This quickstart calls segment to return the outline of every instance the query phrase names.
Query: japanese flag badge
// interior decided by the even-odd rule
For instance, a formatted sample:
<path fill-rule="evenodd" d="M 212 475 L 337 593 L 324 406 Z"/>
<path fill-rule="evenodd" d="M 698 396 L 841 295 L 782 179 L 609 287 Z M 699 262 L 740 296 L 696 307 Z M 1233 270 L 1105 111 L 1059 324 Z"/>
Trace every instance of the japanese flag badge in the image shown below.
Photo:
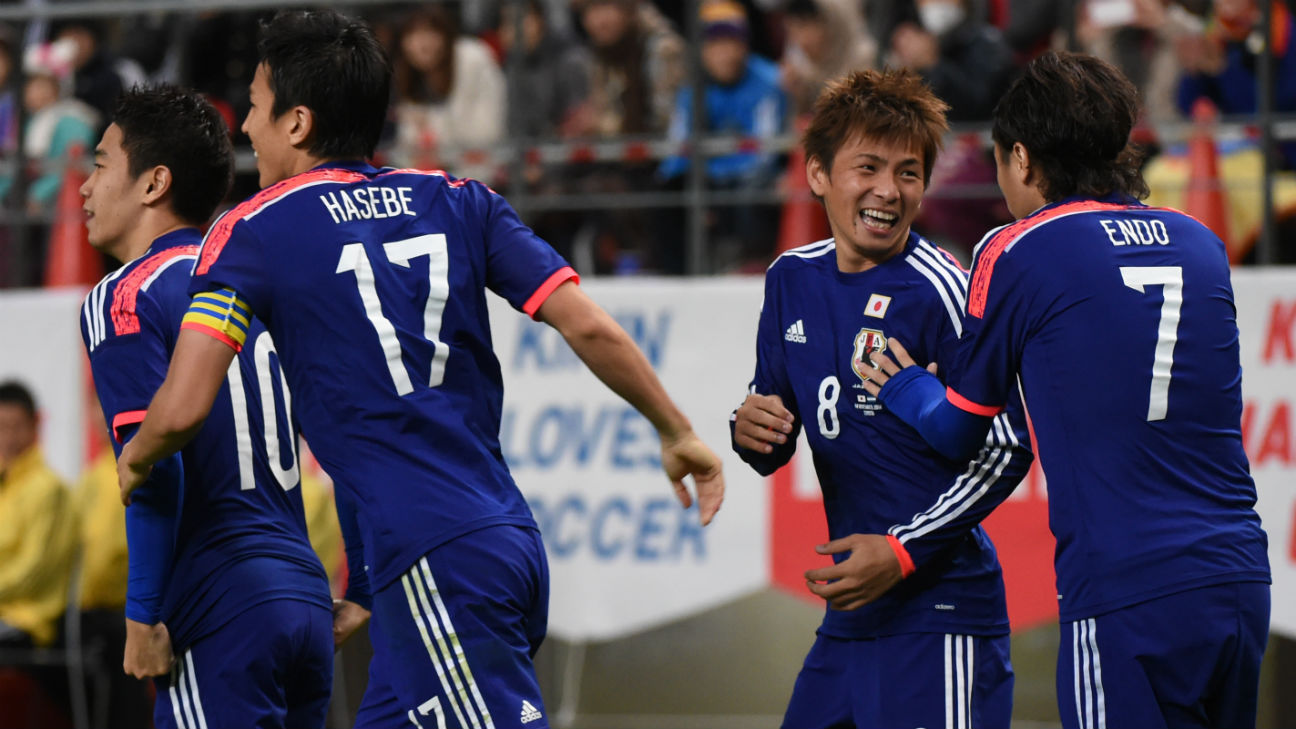
<path fill-rule="evenodd" d="M 867 316 L 881 319 L 884 318 L 891 301 L 891 297 L 874 293 L 870 297 L 863 313 Z"/>

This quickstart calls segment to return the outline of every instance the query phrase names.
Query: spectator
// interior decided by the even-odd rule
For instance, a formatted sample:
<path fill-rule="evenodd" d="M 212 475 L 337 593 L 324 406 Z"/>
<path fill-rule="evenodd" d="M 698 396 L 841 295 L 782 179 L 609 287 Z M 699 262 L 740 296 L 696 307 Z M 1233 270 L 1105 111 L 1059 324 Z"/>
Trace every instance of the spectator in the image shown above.
<path fill-rule="evenodd" d="M 1005 40 L 1014 53 L 1016 64 L 1023 65 L 1052 47 L 1068 46 L 1074 30 L 1070 24 L 1074 17 L 1076 6 L 1084 0 L 1058 0 L 1051 2 L 1042 2 L 1038 0 L 993 0 L 990 4 L 990 19 L 1002 32 Z"/>
<path fill-rule="evenodd" d="M 1258 0 L 1216 0 L 1212 17 L 1201 33 L 1182 36 L 1176 48 L 1183 71 L 1178 92 L 1178 109 L 1186 116 L 1190 115 L 1195 102 L 1202 98 L 1208 99 L 1225 115 L 1253 115 L 1259 107 L 1258 59 L 1265 46 L 1262 26 L 1262 9 Z M 1272 5 L 1272 30 L 1270 46 L 1273 54 L 1275 112 L 1296 112 L 1296 54 L 1292 47 L 1293 34 L 1296 30 L 1291 12 L 1282 0 L 1273 0 Z M 1286 168 L 1296 164 L 1296 143 L 1281 144 Z"/>
<path fill-rule="evenodd" d="M 641 0 L 576 0 L 582 27 L 587 34 L 593 55 L 590 96 L 566 130 L 571 134 L 581 136 L 610 136 L 664 132 L 668 125 L 676 93 L 686 77 L 684 41 L 651 3 Z"/>
<path fill-rule="evenodd" d="M 686 76 L 684 41 L 654 5 L 646 0 L 574 0 L 573 6 L 589 42 L 591 57 L 589 95 L 562 129 L 567 136 L 617 137 L 623 135 L 658 135 L 666 132 L 677 94 Z M 673 224 L 677 219 L 672 210 L 660 211 L 607 209 L 564 222 L 548 221 L 537 229 L 564 255 L 569 255 L 576 267 L 601 273 L 682 272 L 684 268 L 682 232 Z M 649 161 L 620 161 L 575 165 L 564 174 L 568 191 L 577 194 L 620 194 L 650 191 L 657 187 L 656 164 Z"/>
<path fill-rule="evenodd" d="M 890 39 L 890 57 L 893 64 L 918 71 L 941 99 L 950 105 L 948 117 L 951 122 L 989 121 L 995 104 L 1010 80 L 1014 65 L 1012 52 L 997 29 L 971 12 L 967 0 L 915 0 L 920 23 L 904 23 L 897 27 Z"/>
<path fill-rule="evenodd" d="M 96 110 L 104 128 L 118 96 L 122 90 L 145 81 L 146 77 L 139 64 L 129 59 L 120 58 L 105 48 L 102 43 L 102 27 L 85 20 L 72 20 L 58 27 L 54 35 L 55 42 L 71 42 L 76 49 L 73 59 L 73 95 Z M 103 128 L 96 128 L 93 135 L 97 139 Z"/>
<path fill-rule="evenodd" d="M 396 143 L 391 152 L 395 165 L 425 168 L 449 167 L 457 175 L 490 179 L 490 167 L 478 164 L 464 164 L 452 159 L 442 165 L 441 156 L 448 148 L 458 151 L 483 148 L 503 138 L 506 113 L 505 80 L 489 48 L 478 39 L 460 34 L 454 14 L 444 6 L 438 5 L 411 11 L 399 29 L 394 65 L 396 132 Z"/>
<path fill-rule="evenodd" d="M 1202 19 L 1192 15 L 1179 3 L 1168 0 L 1085 0 L 1079 5 L 1076 21 L 1076 38 L 1081 49 L 1118 67 L 1139 89 L 1145 119 L 1160 122 L 1174 121 L 1178 117 L 1175 96 L 1180 68 L 1175 55 L 1175 39 L 1184 33 L 1201 32 Z"/>
<path fill-rule="evenodd" d="M 783 86 L 793 101 L 793 113 L 798 116 L 809 114 L 821 90 L 828 81 L 851 71 L 875 67 L 877 56 L 876 46 L 866 29 L 858 0 L 790 0 L 784 11 L 786 45 L 781 65 Z"/>
<path fill-rule="evenodd" d="M 76 508 L 66 487 L 46 463 L 38 445 L 38 416 L 34 398 L 24 385 L 11 381 L 0 384 L 0 644 L 49 646 L 59 635 L 58 621 L 66 609 L 69 578 L 78 547 Z"/>
<path fill-rule="evenodd" d="M 75 48 L 68 40 L 29 47 L 25 53 L 24 67 L 28 76 L 24 87 L 23 104 L 28 117 L 24 129 L 24 154 L 40 171 L 28 189 L 29 206 L 33 212 L 49 211 L 62 183 L 67 156 L 76 147 L 87 156 L 94 145 L 100 118 L 95 109 L 71 95 L 71 71 Z M 12 178 L 1 183 L 6 193 Z"/>
<path fill-rule="evenodd" d="M 748 19 L 742 6 L 732 0 L 707 0 L 700 7 L 703 36 L 701 51 L 702 69 L 705 76 L 703 126 L 707 132 L 770 139 L 784 132 L 788 102 L 779 85 L 778 68 L 773 62 L 750 52 Z M 778 217 L 777 210 L 768 206 L 745 205 L 719 207 L 708 219 L 713 245 L 736 247 L 734 258 L 762 260 L 766 265 L 774 248 Z M 713 189 L 766 190 L 780 173 L 779 155 L 766 150 L 736 152 L 707 158 L 705 164 L 707 185 Z M 685 140 L 689 135 L 693 105 L 693 88 L 679 90 L 669 133 L 673 140 Z M 663 162 L 658 173 L 667 182 L 680 180 L 688 169 L 689 159 L 674 155 Z"/>
<path fill-rule="evenodd" d="M 590 59 L 587 48 L 555 33 L 549 26 L 541 0 L 525 0 L 520 48 L 514 41 L 517 21 L 515 10 L 519 5 L 509 3 L 501 7 L 497 27 L 498 37 L 507 62 L 512 63 L 515 51 L 522 56 L 516 78 L 509 78 L 509 134 L 526 138 L 556 137 L 588 95 Z"/>

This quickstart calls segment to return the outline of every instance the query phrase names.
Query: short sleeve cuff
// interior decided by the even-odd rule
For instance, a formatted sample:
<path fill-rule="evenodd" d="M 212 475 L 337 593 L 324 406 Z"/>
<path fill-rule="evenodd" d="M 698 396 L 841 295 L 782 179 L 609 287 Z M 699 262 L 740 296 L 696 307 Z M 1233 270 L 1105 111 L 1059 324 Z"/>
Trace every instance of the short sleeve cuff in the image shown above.
<path fill-rule="evenodd" d="M 118 413 L 114 417 L 111 426 L 112 435 L 118 443 L 122 443 L 122 430 L 143 421 L 147 411 L 145 410 L 135 410 Z"/>
<path fill-rule="evenodd" d="M 579 275 L 568 265 L 555 272 L 542 284 L 535 291 L 523 305 L 522 311 L 534 319 L 538 310 L 552 293 L 564 282 L 571 280 L 575 283 L 579 283 Z"/>
<path fill-rule="evenodd" d="M 962 411 L 976 415 L 987 417 L 993 417 L 1004 410 L 1003 405 L 998 407 L 982 405 L 974 402 L 962 396 L 951 388 L 946 388 L 946 398 L 950 403 Z"/>

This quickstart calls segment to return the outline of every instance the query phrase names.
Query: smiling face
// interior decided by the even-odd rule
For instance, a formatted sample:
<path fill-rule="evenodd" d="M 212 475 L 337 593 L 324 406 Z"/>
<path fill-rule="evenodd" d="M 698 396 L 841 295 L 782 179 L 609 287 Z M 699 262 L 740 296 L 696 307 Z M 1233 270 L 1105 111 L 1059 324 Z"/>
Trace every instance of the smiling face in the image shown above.
<path fill-rule="evenodd" d="M 837 246 L 838 267 L 844 272 L 859 272 L 881 263 L 904 249 L 912 222 L 917 216 L 925 190 L 923 158 L 921 152 L 905 144 L 880 141 L 857 134 L 841 146 L 827 170 L 816 157 L 807 161 L 807 173 L 812 191 L 822 199 Z"/>
<path fill-rule="evenodd" d="M 275 119 L 272 114 L 275 99 L 269 83 L 270 70 L 264 62 L 257 67 L 249 91 L 251 105 L 241 129 L 250 139 L 257 162 L 260 187 L 265 188 L 294 174 L 292 153 L 294 149 L 287 130 L 292 122 L 292 114 L 286 113 Z"/>
<path fill-rule="evenodd" d="M 148 182 L 145 175 L 134 178 L 130 175 L 128 158 L 122 145 L 123 135 L 121 128 L 112 123 L 104 133 L 102 140 L 95 150 L 93 171 L 80 189 L 86 218 L 87 235 L 90 245 L 121 260 L 128 245 L 128 239 L 144 204 L 143 200 Z"/>

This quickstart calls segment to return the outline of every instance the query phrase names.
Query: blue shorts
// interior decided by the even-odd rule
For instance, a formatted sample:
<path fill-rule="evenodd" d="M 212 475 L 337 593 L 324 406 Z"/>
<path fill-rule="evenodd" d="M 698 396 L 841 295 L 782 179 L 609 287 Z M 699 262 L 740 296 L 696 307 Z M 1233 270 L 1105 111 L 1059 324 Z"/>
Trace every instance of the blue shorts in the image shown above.
<path fill-rule="evenodd" d="M 157 698 L 153 712 L 156 729 L 318 729 L 324 726 L 332 687 L 333 665 L 332 615 L 324 607 L 295 600 L 275 599 L 248 608 L 220 628 L 198 640 L 176 658 L 176 666 L 169 676 L 154 678 Z"/>
<path fill-rule="evenodd" d="M 538 531 L 515 526 L 494 526 L 471 532 L 430 551 L 397 580 L 376 592 L 369 634 L 374 647 L 368 686 L 356 717 L 356 728 L 484 729 L 490 726 L 547 729 L 548 723 L 532 660 L 546 632 L 549 584 L 548 566 Z"/>
<path fill-rule="evenodd" d="M 1008 636 L 989 637 L 947 634 L 908 634 L 856 641 L 819 635 L 798 676 L 782 725 L 783 729 L 872 729 L 878 727 L 925 727 L 929 729 L 1007 729 L 1011 719 L 1014 676 L 1010 661 Z"/>
<path fill-rule="evenodd" d="M 1176 593 L 1091 618 L 1062 624 L 1057 674 L 1057 692 L 1060 716 L 1065 729 L 1155 729 L 1169 727 L 1230 729 L 1255 726 L 1260 666 L 1268 636 L 1270 605 L 1270 585 L 1262 583 L 1231 583 Z"/>

